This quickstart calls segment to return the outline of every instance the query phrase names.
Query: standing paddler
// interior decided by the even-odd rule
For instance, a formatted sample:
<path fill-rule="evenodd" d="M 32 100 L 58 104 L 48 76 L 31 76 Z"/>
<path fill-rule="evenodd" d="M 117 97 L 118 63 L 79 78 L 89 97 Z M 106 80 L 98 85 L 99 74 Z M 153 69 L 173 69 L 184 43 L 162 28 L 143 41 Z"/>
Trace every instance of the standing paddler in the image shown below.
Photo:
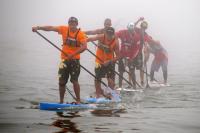
<path fill-rule="evenodd" d="M 48 31 L 52 31 L 56 32 L 62 36 L 63 43 L 62 44 L 62 51 L 64 51 L 67 55 L 67 56 L 63 53 L 61 53 L 61 60 L 58 72 L 59 82 L 59 89 L 60 99 L 60 103 L 63 103 L 64 101 L 65 88 L 68 81 L 70 75 L 70 81 L 72 82 L 74 90 L 76 97 L 76 102 L 79 103 L 80 103 L 80 88 L 78 80 L 80 72 L 80 53 L 87 49 L 87 41 L 86 36 L 78 27 L 78 19 L 74 17 L 70 17 L 68 21 L 68 25 L 60 26 L 40 26 L 32 27 L 32 31 L 35 32 L 38 30 Z"/>
<path fill-rule="evenodd" d="M 116 36 L 115 37 L 115 32 L 114 28 L 110 27 L 109 27 L 105 30 L 104 34 L 100 34 L 94 37 L 90 37 L 88 38 L 88 42 L 91 41 L 98 41 L 98 46 L 96 51 L 95 70 L 96 79 L 95 79 L 96 97 L 98 98 L 102 96 L 105 96 L 103 91 L 101 87 L 101 82 L 100 82 L 102 78 L 107 78 L 108 84 L 109 87 L 114 90 L 115 85 L 114 80 L 115 72 L 114 74 L 115 69 L 114 64 L 120 57 L 119 52 L 119 42 Z M 116 57 L 113 56 L 116 55 Z"/>

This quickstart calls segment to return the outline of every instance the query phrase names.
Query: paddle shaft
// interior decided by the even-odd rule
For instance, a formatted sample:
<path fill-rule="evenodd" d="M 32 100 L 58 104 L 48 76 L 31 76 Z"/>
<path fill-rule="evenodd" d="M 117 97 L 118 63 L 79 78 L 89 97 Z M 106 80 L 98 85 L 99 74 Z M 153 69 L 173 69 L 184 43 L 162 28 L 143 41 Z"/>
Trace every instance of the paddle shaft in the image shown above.
<path fill-rule="evenodd" d="M 145 30 L 144 29 L 140 29 L 142 30 L 141 33 L 141 44 L 143 48 L 144 46 L 144 38 Z M 147 73 L 148 75 L 147 68 L 147 63 L 145 62 L 146 76 L 146 81 L 147 85 L 146 83 L 146 88 L 150 88 L 148 81 L 148 77 Z"/>
<path fill-rule="evenodd" d="M 66 88 L 67 90 L 74 100 L 78 100 L 77 99 L 71 92 L 67 86 Z"/>

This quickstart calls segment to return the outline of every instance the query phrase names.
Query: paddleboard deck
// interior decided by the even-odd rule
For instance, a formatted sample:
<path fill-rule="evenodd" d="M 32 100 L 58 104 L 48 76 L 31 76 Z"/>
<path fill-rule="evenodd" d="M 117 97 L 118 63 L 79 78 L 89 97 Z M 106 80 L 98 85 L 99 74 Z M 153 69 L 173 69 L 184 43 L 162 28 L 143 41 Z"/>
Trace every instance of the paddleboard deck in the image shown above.
<path fill-rule="evenodd" d="M 125 92 L 143 92 L 143 90 L 141 89 L 134 89 L 122 88 L 117 88 L 117 92 L 118 91 L 122 92 L 120 91 Z"/>
<path fill-rule="evenodd" d="M 99 98 L 89 97 L 91 98 L 86 98 L 85 101 L 87 103 L 93 103 L 102 104 L 100 103 L 104 104 L 111 103 L 116 103 L 121 102 L 121 99 L 119 99 L 116 101 L 117 100 L 112 100 L 104 98 Z"/>
<path fill-rule="evenodd" d="M 168 83 L 166 84 L 157 82 L 153 82 L 151 83 L 150 81 L 149 85 L 150 87 L 155 88 L 165 87 L 169 87 L 172 86 Z"/>
<path fill-rule="evenodd" d="M 108 106 L 111 104 L 94 104 L 96 103 L 92 104 L 70 104 L 66 103 L 68 104 L 63 103 L 65 104 L 55 103 L 46 102 L 42 102 L 39 104 L 39 108 L 40 110 L 51 111 L 61 112 L 66 111 L 74 111 L 89 110 L 106 110 L 125 109 L 124 107 L 117 104 L 113 104 L 115 105 L 114 107 L 112 103 L 111 105 L 113 106 Z"/>
<path fill-rule="evenodd" d="M 94 104 L 77 104 L 63 103 L 64 104 L 56 103 L 46 102 L 42 102 L 39 104 L 40 110 L 50 110 L 48 111 L 53 110 L 51 111 L 58 110 L 65 110 L 80 109 L 95 109 L 98 107 Z"/>

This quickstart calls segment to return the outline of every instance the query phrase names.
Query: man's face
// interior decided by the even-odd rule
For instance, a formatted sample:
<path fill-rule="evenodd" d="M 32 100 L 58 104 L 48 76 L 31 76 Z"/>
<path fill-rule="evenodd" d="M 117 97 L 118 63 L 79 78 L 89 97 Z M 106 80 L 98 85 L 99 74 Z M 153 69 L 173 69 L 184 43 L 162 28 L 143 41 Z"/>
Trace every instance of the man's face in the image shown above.
<path fill-rule="evenodd" d="M 73 21 L 71 21 L 68 23 L 70 30 L 75 31 L 76 30 L 78 25 L 77 22 Z"/>
<path fill-rule="evenodd" d="M 105 28 L 113 26 L 112 25 L 112 24 L 110 20 L 106 20 L 104 23 L 104 26 Z"/>

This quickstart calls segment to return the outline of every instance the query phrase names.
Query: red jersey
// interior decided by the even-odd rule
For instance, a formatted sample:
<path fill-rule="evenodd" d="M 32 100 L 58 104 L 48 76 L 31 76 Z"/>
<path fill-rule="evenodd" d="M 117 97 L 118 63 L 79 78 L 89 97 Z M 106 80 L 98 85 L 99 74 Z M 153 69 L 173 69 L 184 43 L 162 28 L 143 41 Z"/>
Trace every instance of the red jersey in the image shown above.
<path fill-rule="evenodd" d="M 132 33 L 127 30 L 121 30 L 116 33 L 117 37 L 121 40 L 121 47 L 120 52 L 123 57 L 135 58 L 138 55 L 142 48 L 141 41 L 142 37 L 141 39 L 141 33 L 139 29 L 135 30 L 134 29 L 134 33 L 133 31 Z M 146 42 L 149 38 L 150 39 L 148 35 L 147 37 L 147 33 L 144 37 L 144 39 Z"/>

